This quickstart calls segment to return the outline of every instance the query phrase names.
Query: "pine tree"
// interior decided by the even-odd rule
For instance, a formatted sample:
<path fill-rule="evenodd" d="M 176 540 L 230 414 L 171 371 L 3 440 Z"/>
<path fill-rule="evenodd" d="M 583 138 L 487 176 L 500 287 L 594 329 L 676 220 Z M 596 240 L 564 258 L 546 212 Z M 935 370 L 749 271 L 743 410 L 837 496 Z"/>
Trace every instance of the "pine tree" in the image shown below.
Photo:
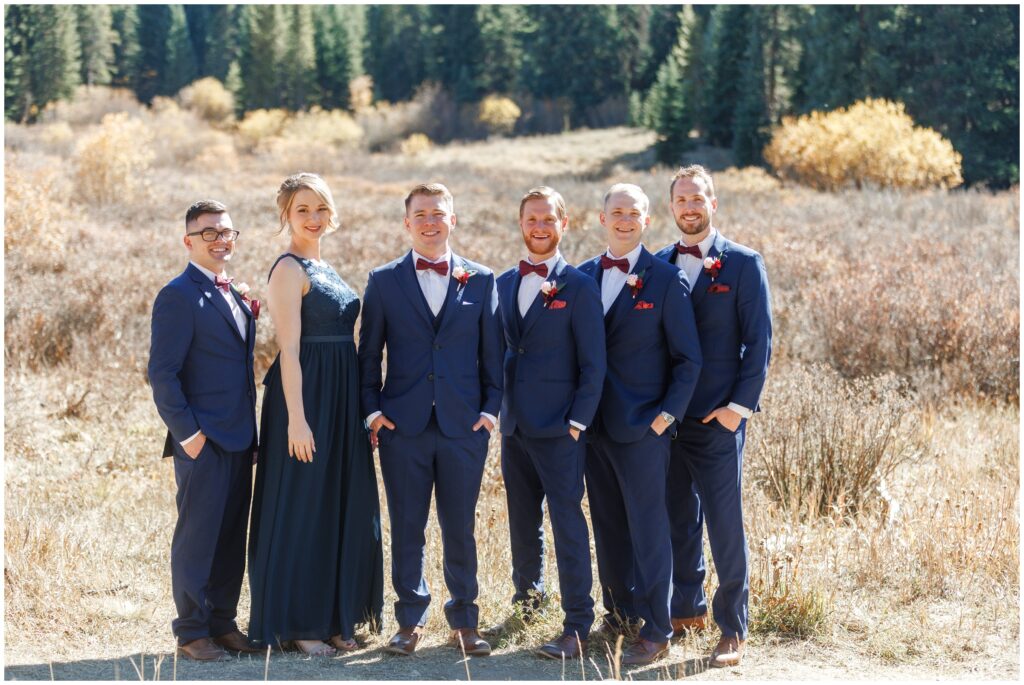
<path fill-rule="evenodd" d="M 193 23 L 199 22 L 190 22 L 190 31 L 193 32 L 194 44 L 200 44 L 202 48 L 197 48 L 197 70 L 199 76 L 211 76 L 223 82 L 227 80 L 230 65 L 238 58 L 239 50 L 239 21 L 240 7 L 231 5 L 206 6 L 207 11 L 202 17 L 203 25 L 194 27 Z"/>
<path fill-rule="evenodd" d="M 160 95 L 172 95 L 196 79 L 197 71 L 194 47 L 190 37 L 183 5 L 170 5 L 170 25 L 167 37 L 166 52 L 166 69 L 161 80 Z"/>
<path fill-rule="evenodd" d="M 78 36 L 81 49 L 81 82 L 87 85 L 110 84 L 114 59 L 114 44 L 118 37 L 113 31 L 111 10 L 109 5 L 76 5 Z"/>
<path fill-rule="evenodd" d="M 770 124 L 766 87 L 765 46 L 764 36 L 775 28 L 772 23 L 776 18 L 777 7 L 765 6 L 751 7 L 748 23 L 749 29 L 749 39 L 744 59 L 740 96 L 735 113 L 732 145 L 735 162 L 738 166 L 758 165 L 763 162 L 762 151 L 770 137 Z"/>
<path fill-rule="evenodd" d="M 279 68 L 282 62 L 281 25 L 283 21 L 282 7 L 275 5 L 244 5 L 240 24 L 239 91 L 236 95 L 244 110 L 263 108 L 281 107 Z"/>
<path fill-rule="evenodd" d="M 482 92 L 512 94 L 522 90 L 522 75 L 524 67 L 524 39 L 533 29 L 528 15 L 521 5 L 479 5 L 476 12 L 476 20 L 480 31 L 479 70 L 479 85 Z"/>
<path fill-rule="evenodd" d="M 111 10 L 112 27 L 115 37 L 112 43 L 113 53 L 113 61 L 111 69 L 111 85 L 126 88 L 134 88 L 137 75 L 139 54 L 140 50 L 137 33 L 138 22 L 137 7 L 133 5 L 112 5 Z"/>
<path fill-rule="evenodd" d="M 284 78 L 282 85 L 283 102 L 286 107 L 295 110 L 305 109 L 317 98 L 316 65 L 316 56 L 314 44 L 312 13 L 309 5 L 290 5 L 285 10 L 288 20 L 287 40 L 282 67 Z"/>
<path fill-rule="evenodd" d="M 712 145 L 731 146 L 733 135 L 733 118 L 736 105 L 740 98 L 740 91 L 743 75 L 743 68 L 749 36 L 749 18 L 752 6 L 740 5 L 717 5 L 712 12 L 713 32 L 713 53 L 710 57 L 712 67 L 708 108 L 706 114 L 708 140 Z"/>
<path fill-rule="evenodd" d="M 314 7 L 313 14 L 317 80 L 319 87 L 319 104 L 328 109 L 349 107 L 349 83 L 362 73 L 362 52 L 365 29 L 365 8 L 361 6 L 322 5 Z"/>
<path fill-rule="evenodd" d="M 435 60 L 428 75 L 450 90 L 458 102 L 467 102 L 477 100 L 481 95 L 479 83 L 480 28 L 477 22 L 477 7 L 472 5 L 432 5 L 433 22 L 439 30 L 435 46 Z"/>
<path fill-rule="evenodd" d="M 701 20 L 690 5 L 678 13 L 676 43 L 658 71 L 655 81 L 648 94 L 644 107 L 646 124 L 655 130 L 659 135 L 656 146 L 658 160 L 668 164 L 678 163 L 680 154 L 691 146 L 689 134 L 694 127 L 697 85 L 692 78 L 700 61 L 701 33 Z"/>
<path fill-rule="evenodd" d="M 366 51 L 364 57 L 366 71 L 373 79 L 378 98 L 394 102 L 408 99 L 428 75 L 428 66 L 433 60 L 434 49 L 430 7 L 421 5 L 369 5 L 366 11 Z"/>
<path fill-rule="evenodd" d="M 646 38 L 644 48 L 647 52 L 647 58 L 633 80 L 632 89 L 646 92 L 653 84 L 661 67 L 676 44 L 678 37 L 680 11 L 677 6 L 669 5 L 653 5 L 648 8 Z"/>
<path fill-rule="evenodd" d="M 155 96 L 163 94 L 168 65 L 167 48 L 172 19 L 170 5 L 140 5 L 137 10 L 138 18 L 138 32 L 140 49 L 138 59 L 138 74 L 135 85 L 138 99 L 148 105 Z"/>
<path fill-rule="evenodd" d="M 26 122 L 35 120 L 42 108 L 49 102 L 70 97 L 80 78 L 80 46 L 78 40 L 75 7 L 66 5 L 5 6 L 5 116 Z"/>

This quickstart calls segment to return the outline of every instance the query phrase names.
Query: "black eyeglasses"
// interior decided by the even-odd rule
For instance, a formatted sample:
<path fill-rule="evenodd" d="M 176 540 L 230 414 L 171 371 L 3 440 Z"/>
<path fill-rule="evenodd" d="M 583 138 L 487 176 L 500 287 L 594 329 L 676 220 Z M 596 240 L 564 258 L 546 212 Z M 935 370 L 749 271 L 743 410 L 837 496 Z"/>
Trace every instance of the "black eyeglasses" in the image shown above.
<path fill-rule="evenodd" d="M 213 242 L 219 239 L 228 242 L 232 242 L 236 240 L 239 234 L 239 231 L 231 229 L 215 230 L 217 229 L 207 228 L 197 232 L 186 233 L 187 236 L 201 236 L 203 241 L 208 242 Z"/>

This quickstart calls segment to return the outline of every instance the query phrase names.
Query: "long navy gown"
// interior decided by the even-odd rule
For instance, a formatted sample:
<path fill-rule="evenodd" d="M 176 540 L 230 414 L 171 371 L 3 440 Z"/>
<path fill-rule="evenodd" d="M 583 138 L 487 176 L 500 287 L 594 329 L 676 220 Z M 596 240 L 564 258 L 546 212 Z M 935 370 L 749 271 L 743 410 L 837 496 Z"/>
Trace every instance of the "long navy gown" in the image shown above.
<path fill-rule="evenodd" d="M 328 264 L 285 253 L 272 266 L 289 257 L 299 261 L 312 285 L 302 300 L 300 354 L 304 411 L 317 448 L 312 463 L 303 463 L 288 455 L 288 418 L 278 356 L 264 379 L 265 390 L 251 521 L 249 565 L 251 595 L 250 638 L 258 644 L 275 646 L 281 641 L 299 639 L 323 639 L 335 635 L 352 638 L 356 625 L 367 623 L 374 632 L 380 631 L 383 600 L 383 562 L 378 492 L 370 445 L 360 414 L 358 395 L 358 365 L 353 333 L 360 308 L 359 298 Z"/>

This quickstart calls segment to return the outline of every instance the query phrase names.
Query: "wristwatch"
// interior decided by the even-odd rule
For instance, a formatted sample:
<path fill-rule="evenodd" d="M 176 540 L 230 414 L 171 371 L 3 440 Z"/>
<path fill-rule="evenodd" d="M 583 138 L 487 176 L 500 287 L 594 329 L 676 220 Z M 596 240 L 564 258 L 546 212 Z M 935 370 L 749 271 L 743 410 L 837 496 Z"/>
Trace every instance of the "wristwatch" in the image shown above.
<path fill-rule="evenodd" d="M 663 411 L 660 414 L 661 418 L 667 423 L 670 424 L 675 422 L 675 417 L 667 412 Z"/>

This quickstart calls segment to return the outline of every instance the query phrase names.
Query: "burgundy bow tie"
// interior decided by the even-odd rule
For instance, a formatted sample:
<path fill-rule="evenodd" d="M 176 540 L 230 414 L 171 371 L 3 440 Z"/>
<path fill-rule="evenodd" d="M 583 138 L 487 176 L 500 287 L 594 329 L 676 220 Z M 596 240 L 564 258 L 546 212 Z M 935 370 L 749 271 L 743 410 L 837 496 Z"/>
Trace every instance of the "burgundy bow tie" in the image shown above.
<path fill-rule="evenodd" d="M 681 244 L 677 243 L 676 248 L 679 254 L 688 254 L 700 259 L 704 258 L 698 245 L 685 246 Z"/>
<path fill-rule="evenodd" d="M 422 258 L 417 258 L 416 270 L 432 270 L 442 276 L 448 276 L 448 262 L 430 262 Z"/>
<path fill-rule="evenodd" d="M 601 268 L 606 270 L 615 267 L 619 268 L 624 273 L 628 273 L 629 269 L 629 262 L 627 258 L 613 259 L 603 254 L 600 259 Z"/>
<path fill-rule="evenodd" d="M 232 278 L 223 278 L 219 276 L 215 276 L 214 283 L 216 288 L 220 288 L 226 293 L 230 291 L 230 286 L 234 279 Z"/>
<path fill-rule="evenodd" d="M 535 265 L 525 260 L 521 260 L 519 264 L 519 276 L 524 277 L 532 273 L 536 273 L 543 278 L 546 278 L 548 274 L 548 267 L 546 263 L 543 263 Z"/>

